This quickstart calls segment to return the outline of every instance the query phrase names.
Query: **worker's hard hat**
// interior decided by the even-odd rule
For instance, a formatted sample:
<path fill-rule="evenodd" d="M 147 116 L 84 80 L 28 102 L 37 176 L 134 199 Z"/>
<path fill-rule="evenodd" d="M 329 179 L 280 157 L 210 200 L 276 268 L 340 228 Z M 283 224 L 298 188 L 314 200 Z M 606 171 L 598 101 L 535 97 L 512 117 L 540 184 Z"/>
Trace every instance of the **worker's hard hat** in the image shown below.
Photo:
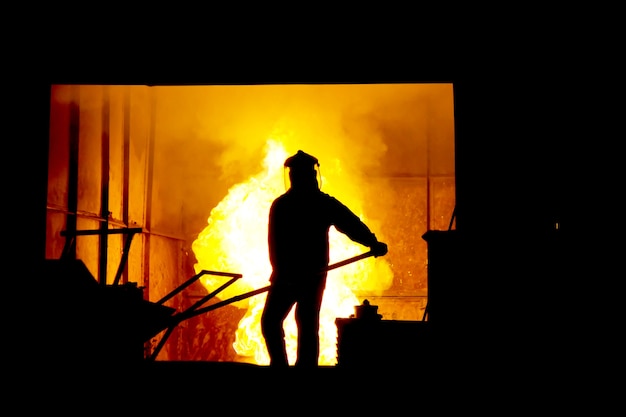
<path fill-rule="evenodd" d="M 286 159 L 284 165 L 285 167 L 289 167 L 292 172 L 294 170 L 299 171 L 313 170 L 317 164 L 318 167 L 319 165 L 318 159 L 311 155 L 299 150 L 296 154 Z"/>

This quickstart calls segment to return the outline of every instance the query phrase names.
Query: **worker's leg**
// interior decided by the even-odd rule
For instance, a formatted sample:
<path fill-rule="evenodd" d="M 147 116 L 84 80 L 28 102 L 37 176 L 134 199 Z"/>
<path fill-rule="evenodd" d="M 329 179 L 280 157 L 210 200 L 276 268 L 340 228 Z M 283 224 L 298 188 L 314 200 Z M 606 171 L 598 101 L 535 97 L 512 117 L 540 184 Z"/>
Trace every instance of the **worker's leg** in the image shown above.
<path fill-rule="evenodd" d="M 273 286 L 268 290 L 268 292 L 261 318 L 261 327 L 267 350 L 270 357 L 270 367 L 287 367 L 289 366 L 285 343 L 285 338 L 283 326 L 284 321 L 295 302 L 295 298 L 291 292 L 284 288 Z"/>
<path fill-rule="evenodd" d="M 301 294 L 296 305 L 295 316 L 296 322 L 298 329 L 298 356 L 295 366 L 305 368 L 313 368 L 318 366 L 319 354 L 319 324 L 321 306 L 325 284 L 324 280 L 310 289 L 306 293 Z"/>

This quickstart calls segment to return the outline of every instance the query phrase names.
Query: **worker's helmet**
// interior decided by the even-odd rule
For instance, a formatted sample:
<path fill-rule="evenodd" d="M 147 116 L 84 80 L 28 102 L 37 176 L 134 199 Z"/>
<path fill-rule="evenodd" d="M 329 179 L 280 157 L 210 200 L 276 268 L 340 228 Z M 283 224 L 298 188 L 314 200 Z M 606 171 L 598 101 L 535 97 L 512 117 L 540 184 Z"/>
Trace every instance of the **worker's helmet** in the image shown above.
<path fill-rule="evenodd" d="M 285 160 L 284 166 L 290 168 L 290 170 L 305 171 L 315 170 L 315 166 L 320 166 L 317 158 L 300 150 L 296 154 L 290 157 Z"/>
<path fill-rule="evenodd" d="M 284 167 L 289 169 L 289 176 L 293 188 L 294 184 L 297 187 L 315 184 L 316 189 L 320 187 L 317 181 L 317 177 L 319 169 L 319 162 L 317 158 L 300 150 L 298 150 L 296 154 L 286 159 L 284 163 Z"/>

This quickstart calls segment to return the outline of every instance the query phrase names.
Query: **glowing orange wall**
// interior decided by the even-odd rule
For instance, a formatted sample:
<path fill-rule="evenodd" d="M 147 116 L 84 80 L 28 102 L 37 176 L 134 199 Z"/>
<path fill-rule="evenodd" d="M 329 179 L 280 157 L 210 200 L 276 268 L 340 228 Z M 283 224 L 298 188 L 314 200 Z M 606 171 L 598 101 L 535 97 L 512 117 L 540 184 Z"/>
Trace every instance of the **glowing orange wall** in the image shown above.
<path fill-rule="evenodd" d="M 74 86 L 60 85 L 52 86 L 48 188 L 46 258 L 58 258 L 66 240 L 59 233 L 67 227 L 68 197 L 76 193 L 78 229 L 91 229 L 106 221 L 113 227 L 141 227 L 144 232 L 133 240 L 124 281 L 137 282 L 147 299 L 155 302 L 195 274 L 192 243 L 206 226 L 211 211 L 227 194 L 230 188 L 260 171 L 264 146 L 269 136 L 282 139 L 291 152 L 301 148 L 316 155 L 322 163 L 322 173 L 340 172 L 335 165 L 341 161 L 343 176 L 333 177 L 331 182 L 350 182 L 363 193 L 362 209 L 391 246 L 387 259 L 395 275 L 391 286 L 382 293 L 358 293 L 378 306 L 383 318 L 402 320 L 420 320 L 426 301 L 426 244 L 421 236 L 429 229 L 448 229 L 455 202 L 453 87 L 448 84 L 419 85 L 277 86 Z M 240 360 L 232 348 L 236 327 L 245 311 L 234 306 L 227 306 L 180 323 L 159 355 L 159 360 Z M 78 237 L 75 257 L 82 259 L 95 277 L 100 280 L 101 245 L 107 245 L 106 281 L 111 283 L 119 262 L 122 243 L 120 235 L 101 240 L 94 236 Z M 181 312 L 208 292 L 199 282 L 167 303 Z M 108 198 L 108 217 L 102 215 L 103 191 Z M 103 161 L 104 141 L 110 157 Z M 145 347 L 149 353 L 158 340 Z"/>

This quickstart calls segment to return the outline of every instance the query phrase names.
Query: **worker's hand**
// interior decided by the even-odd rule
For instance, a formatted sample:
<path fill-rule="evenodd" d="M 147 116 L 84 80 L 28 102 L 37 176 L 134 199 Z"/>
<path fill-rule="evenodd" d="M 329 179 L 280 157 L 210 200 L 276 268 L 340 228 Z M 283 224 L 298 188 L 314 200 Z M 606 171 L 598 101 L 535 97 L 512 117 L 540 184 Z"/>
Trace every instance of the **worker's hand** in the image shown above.
<path fill-rule="evenodd" d="M 382 256 L 386 255 L 388 251 L 388 247 L 387 244 L 379 241 L 378 241 L 370 248 L 375 257 Z"/>

